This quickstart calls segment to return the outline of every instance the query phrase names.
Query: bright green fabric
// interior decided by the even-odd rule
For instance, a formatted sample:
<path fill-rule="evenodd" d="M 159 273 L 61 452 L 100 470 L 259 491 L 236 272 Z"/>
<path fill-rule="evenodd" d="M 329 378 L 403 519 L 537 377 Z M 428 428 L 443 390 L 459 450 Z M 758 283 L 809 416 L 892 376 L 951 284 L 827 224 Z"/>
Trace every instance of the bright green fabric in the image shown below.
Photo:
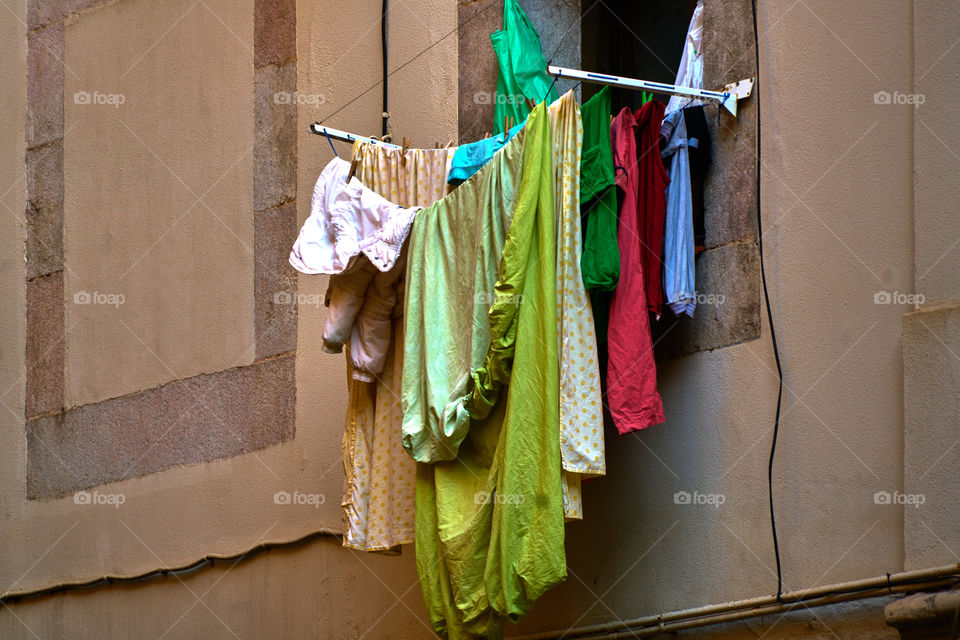
<path fill-rule="evenodd" d="M 532 111 L 522 136 L 523 168 L 495 285 L 496 296 L 488 314 L 491 342 L 482 364 L 472 376 L 464 406 L 474 416 L 456 460 L 417 465 L 416 558 L 423 596 L 433 627 L 441 636 L 453 638 L 502 637 L 506 620 L 519 620 L 543 593 L 566 578 L 559 441 L 559 372 L 556 303 L 555 229 L 550 134 L 545 104 Z M 410 264 L 461 262 L 460 246 L 450 242 L 441 253 L 429 252 L 413 258 L 422 235 L 412 235 Z M 419 308 L 411 299 L 431 297 L 437 284 L 408 273 L 407 310 Z M 501 153 L 474 178 L 490 171 L 500 174 L 510 155 Z M 414 316 L 406 315 L 407 331 L 423 331 Z M 497 200 L 483 203 L 483 207 L 501 207 Z M 434 221 L 432 234 L 441 231 Z M 408 376 L 405 361 L 404 386 Z"/>
<path fill-rule="evenodd" d="M 543 56 L 539 35 L 516 0 L 505 0 L 503 12 L 503 29 L 493 33 L 490 37 L 498 62 L 499 69 L 496 94 L 493 130 L 494 134 L 504 132 L 505 116 L 512 116 L 514 125 L 523 121 L 531 111 L 524 98 L 529 98 L 536 103 L 546 101 L 548 105 L 559 98 L 551 77 L 546 74 L 547 63 Z"/>
<path fill-rule="evenodd" d="M 610 133 L 611 100 L 609 87 L 605 87 L 584 103 L 581 109 L 584 133 L 581 161 L 581 214 L 587 216 L 581 259 L 581 267 L 585 287 L 589 290 L 611 291 L 616 287 L 620 272 L 620 258 L 617 236 L 617 197 L 614 182 L 614 169 Z"/>

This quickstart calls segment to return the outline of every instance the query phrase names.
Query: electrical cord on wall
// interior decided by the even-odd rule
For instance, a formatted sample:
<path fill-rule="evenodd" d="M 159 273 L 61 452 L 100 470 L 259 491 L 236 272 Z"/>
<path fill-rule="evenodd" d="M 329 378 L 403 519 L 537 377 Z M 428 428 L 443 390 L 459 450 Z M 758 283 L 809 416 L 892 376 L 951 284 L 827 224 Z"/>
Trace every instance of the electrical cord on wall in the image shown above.
<path fill-rule="evenodd" d="M 387 21 L 389 8 L 388 5 L 388 0 L 382 0 L 381 34 L 382 54 L 382 130 L 381 139 L 386 140 L 390 139 L 388 124 L 389 115 L 388 108 L 388 25 Z"/>
<path fill-rule="evenodd" d="M 468 25 L 472 21 L 484 14 L 492 8 L 499 5 L 492 2 L 456 27 L 449 31 L 406 61 L 385 75 L 386 79 L 407 66 L 439 44 L 451 35 L 458 32 Z M 320 124 L 337 114 L 352 104 L 380 84 L 384 80 L 380 80 L 372 84 L 343 105 L 318 121 Z"/>
<path fill-rule="evenodd" d="M 781 415 L 783 384 L 783 373 L 775 331 L 764 266 L 763 235 L 761 209 L 761 148 L 762 144 L 759 93 L 756 98 L 757 102 L 757 173 L 756 186 L 758 247 L 762 285 L 778 379 L 778 392 L 774 426 L 768 463 L 768 490 L 770 519 L 777 571 L 777 599 L 780 603 L 783 591 L 782 569 L 776 525 L 773 491 L 773 469 Z M 754 30 L 756 71 L 759 78 L 759 44 L 756 0 L 751 0 L 752 14 Z"/>

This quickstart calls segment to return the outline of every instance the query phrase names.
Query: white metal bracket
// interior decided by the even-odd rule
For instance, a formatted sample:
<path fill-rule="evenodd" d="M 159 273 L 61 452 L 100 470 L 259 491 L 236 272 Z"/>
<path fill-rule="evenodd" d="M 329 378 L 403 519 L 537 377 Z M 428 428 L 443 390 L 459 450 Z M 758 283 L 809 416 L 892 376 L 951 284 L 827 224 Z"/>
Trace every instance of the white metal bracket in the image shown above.
<path fill-rule="evenodd" d="M 548 66 L 547 73 L 552 76 L 575 79 L 586 82 L 650 91 L 656 93 L 665 94 L 716 101 L 736 118 L 738 100 L 748 97 L 752 93 L 754 79 L 750 78 L 726 85 L 721 91 L 706 90 L 616 76 L 554 66 Z"/>
<path fill-rule="evenodd" d="M 360 141 L 387 148 L 398 149 L 402 147 L 391 143 L 384 142 L 375 138 L 371 138 L 358 135 L 345 131 L 323 126 L 316 122 L 310 125 L 310 132 L 322 136 L 326 135 L 334 139 L 347 142 L 351 142 Z"/>

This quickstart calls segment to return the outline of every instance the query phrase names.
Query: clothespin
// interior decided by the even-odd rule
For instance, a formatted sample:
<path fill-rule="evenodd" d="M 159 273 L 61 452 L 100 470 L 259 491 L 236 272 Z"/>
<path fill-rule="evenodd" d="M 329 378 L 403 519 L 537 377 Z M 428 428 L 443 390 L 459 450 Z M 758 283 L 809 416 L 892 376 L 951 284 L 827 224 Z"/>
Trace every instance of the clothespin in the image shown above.
<path fill-rule="evenodd" d="M 440 144 L 439 142 L 435 142 L 434 145 L 434 149 L 440 149 Z"/>
<path fill-rule="evenodd" d="M 355 157 L 351 163 L 350 170 L 346 182 L 349 183 L 351 179 L 353 179 L 357 170 L 359 166 L 359 158 Z"/>
<path fill-rule="evenodd" d="M 411 144 L 411 141 L 409 137 L 404 136 L 402 140 L 403 140 L 402 149 L 402 153 L 406 154 Z"/>
<path fill-rule="evenodd" d="M 530 109 L 532 110 L 535 108 L 536 104 L 531 98 L 527 97 L 525 97 L 526 102 Z"/>

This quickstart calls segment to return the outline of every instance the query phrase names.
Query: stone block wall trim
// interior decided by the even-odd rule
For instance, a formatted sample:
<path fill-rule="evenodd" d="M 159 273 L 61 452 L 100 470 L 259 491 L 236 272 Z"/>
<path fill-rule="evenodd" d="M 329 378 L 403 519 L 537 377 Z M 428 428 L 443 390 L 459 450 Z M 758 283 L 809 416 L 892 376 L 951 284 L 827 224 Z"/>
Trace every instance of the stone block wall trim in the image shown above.
<path fill-rule="evenodd" d="M 297 338 L 297 275 L 288 263 L 289 252 L 295 240 L 297 217 L 296 202 L 290 203 L 259 213 L 254 218 L 254 282 L 256 359 L 296 350 Z"/>
<path fill-rule="evenodd" d="M 296 195 L 296 165 L 297 143 L 296 129 L 297 119 L 295 94 L 296 88 L 296 62 L 292 61 L 279 65 L 270 65 L 254 70 L 254 94 L 255 126 L 253 154 L 254 158 L 254 211 L 262 211 L 294 200 Z"/>
<path fill-rule="evenodd" d="M 704 201 L 706 206 L 707 248 L 718 247 L 733 242 L 757 238 L 756 214 L 759 204 L 756 197 L 758 144 L 756 134 L 759 109 L 759 96 L 756 91 L 750 98 L 738 104 L 738 117 L 734 119 L 726 113 L 717 114 L 719 107 L 714 104 L 707 108 L 712 140 L 713 164 L 704 184 Z M 704 2 L 703 49 L 710 47 L 710 54 L 704 57 L 703 83 L 707 87 L 719 87 L 729 82 L 757 76 L 751 0 L 731 0 L 724 2 Z"/>
<path fill-rule="evenodd" d="M 28 460 L 27 471 L 27 495 L 29 499 L 54 498 L 107 483 L 144 475 L 184 465 L 196 464 L 258 450 L 289 439 L 294 436 L 295 384 L 295 353 L 262 360 L 251 365 L 174 381 L 160 387 L 27 421 Z"/>
<path fill-rule="evenodd" d="M 64 408 L 64 372 L 65 360 L 63 222 L 64 53 L 65 23 L 114 0 L 28 0 L 26 172 L 27 176 L 26 305 L 26 350 L 27 494 L 30 499 L 48 498 L 122 479 L 253 451 L 293 438 L 295 426 L 295 359 L 297 316 L 297 278 L 285 260 L 296 233 L 296 102 L 277 99 L 278 92 L 296 92 L 296 0 L 254 0 L 254 212 L 254 309 L 255 362 L 248 366 L 176 381 L 152 389 L 80 407 Z"/>
<path fill-rule="evenodd" d="M 698 299 L 693 319 L 686 316 L 676 317 L 666 309 L 659 321 L 651 324 L 657 360 L 679 357 L 741 343 L 760 337 L 760 286 L 759 249 L 754 241 L 729 244 L 704 251 L 696 257 L 696 284 Z"/>
<path fill-rule="evenodd" d="M 26 168 L 28 199 L 26 214 L 27 238 L 26 254 L 27 262 L 27 280 L 48 275 L 63 269 L 63 139 L 59 138 L 49 143 L 26 151 Z"/>
<path fill-rule="evenodd" d="M 296 21 L 296 0 L 255 0 L 254 49 L 254 68 L 259 69 L 270 64 L 279 64 L 295 60 L 296 54 L 296 41 L 295 37 Z"/>
<path fill-rule="evenodd" d="M 711 135 L 713 163 L 704 183 L 706 250 L 696 257 L 696 288 L 699 299 L 694 318 L 674 318 L 668 310 L 653 328 L 657 359 L 661 360 L 734 345 L 761 337 L 761 307 L 757 217 L 757 168 L 759 95 L 755 92 L 752 97 L 738 104 L 738 117 L 734 119 L 726 113 L 718 114 L 719 107 L 714 103 L 705 108 Z M 713 87 L 744 78 L 757 77 L 751 0 L 729 0 L 724 2 L 704 2 L 703 45 L 711 54 L 704 58 L 704 86 Z"/>
<path fill-rule="evenodd" d="M 29 280 L 26 285 L 26 392 L 26 413 L 28 417 L 58 411 L 62 408 L 64 391 L 64 312 L 63 271 Z"/>
<path fill-rule="evenodd" d="M 490 34 L 502 28 L 503 16 L 503 0 L 479 0 L 458 5 L 458 103 L 458 136 L 461 143 L 478 140 L 491 131 L 494 117 L 494 97 L 498 74 L 497 62 L 490 40 Z"/>

